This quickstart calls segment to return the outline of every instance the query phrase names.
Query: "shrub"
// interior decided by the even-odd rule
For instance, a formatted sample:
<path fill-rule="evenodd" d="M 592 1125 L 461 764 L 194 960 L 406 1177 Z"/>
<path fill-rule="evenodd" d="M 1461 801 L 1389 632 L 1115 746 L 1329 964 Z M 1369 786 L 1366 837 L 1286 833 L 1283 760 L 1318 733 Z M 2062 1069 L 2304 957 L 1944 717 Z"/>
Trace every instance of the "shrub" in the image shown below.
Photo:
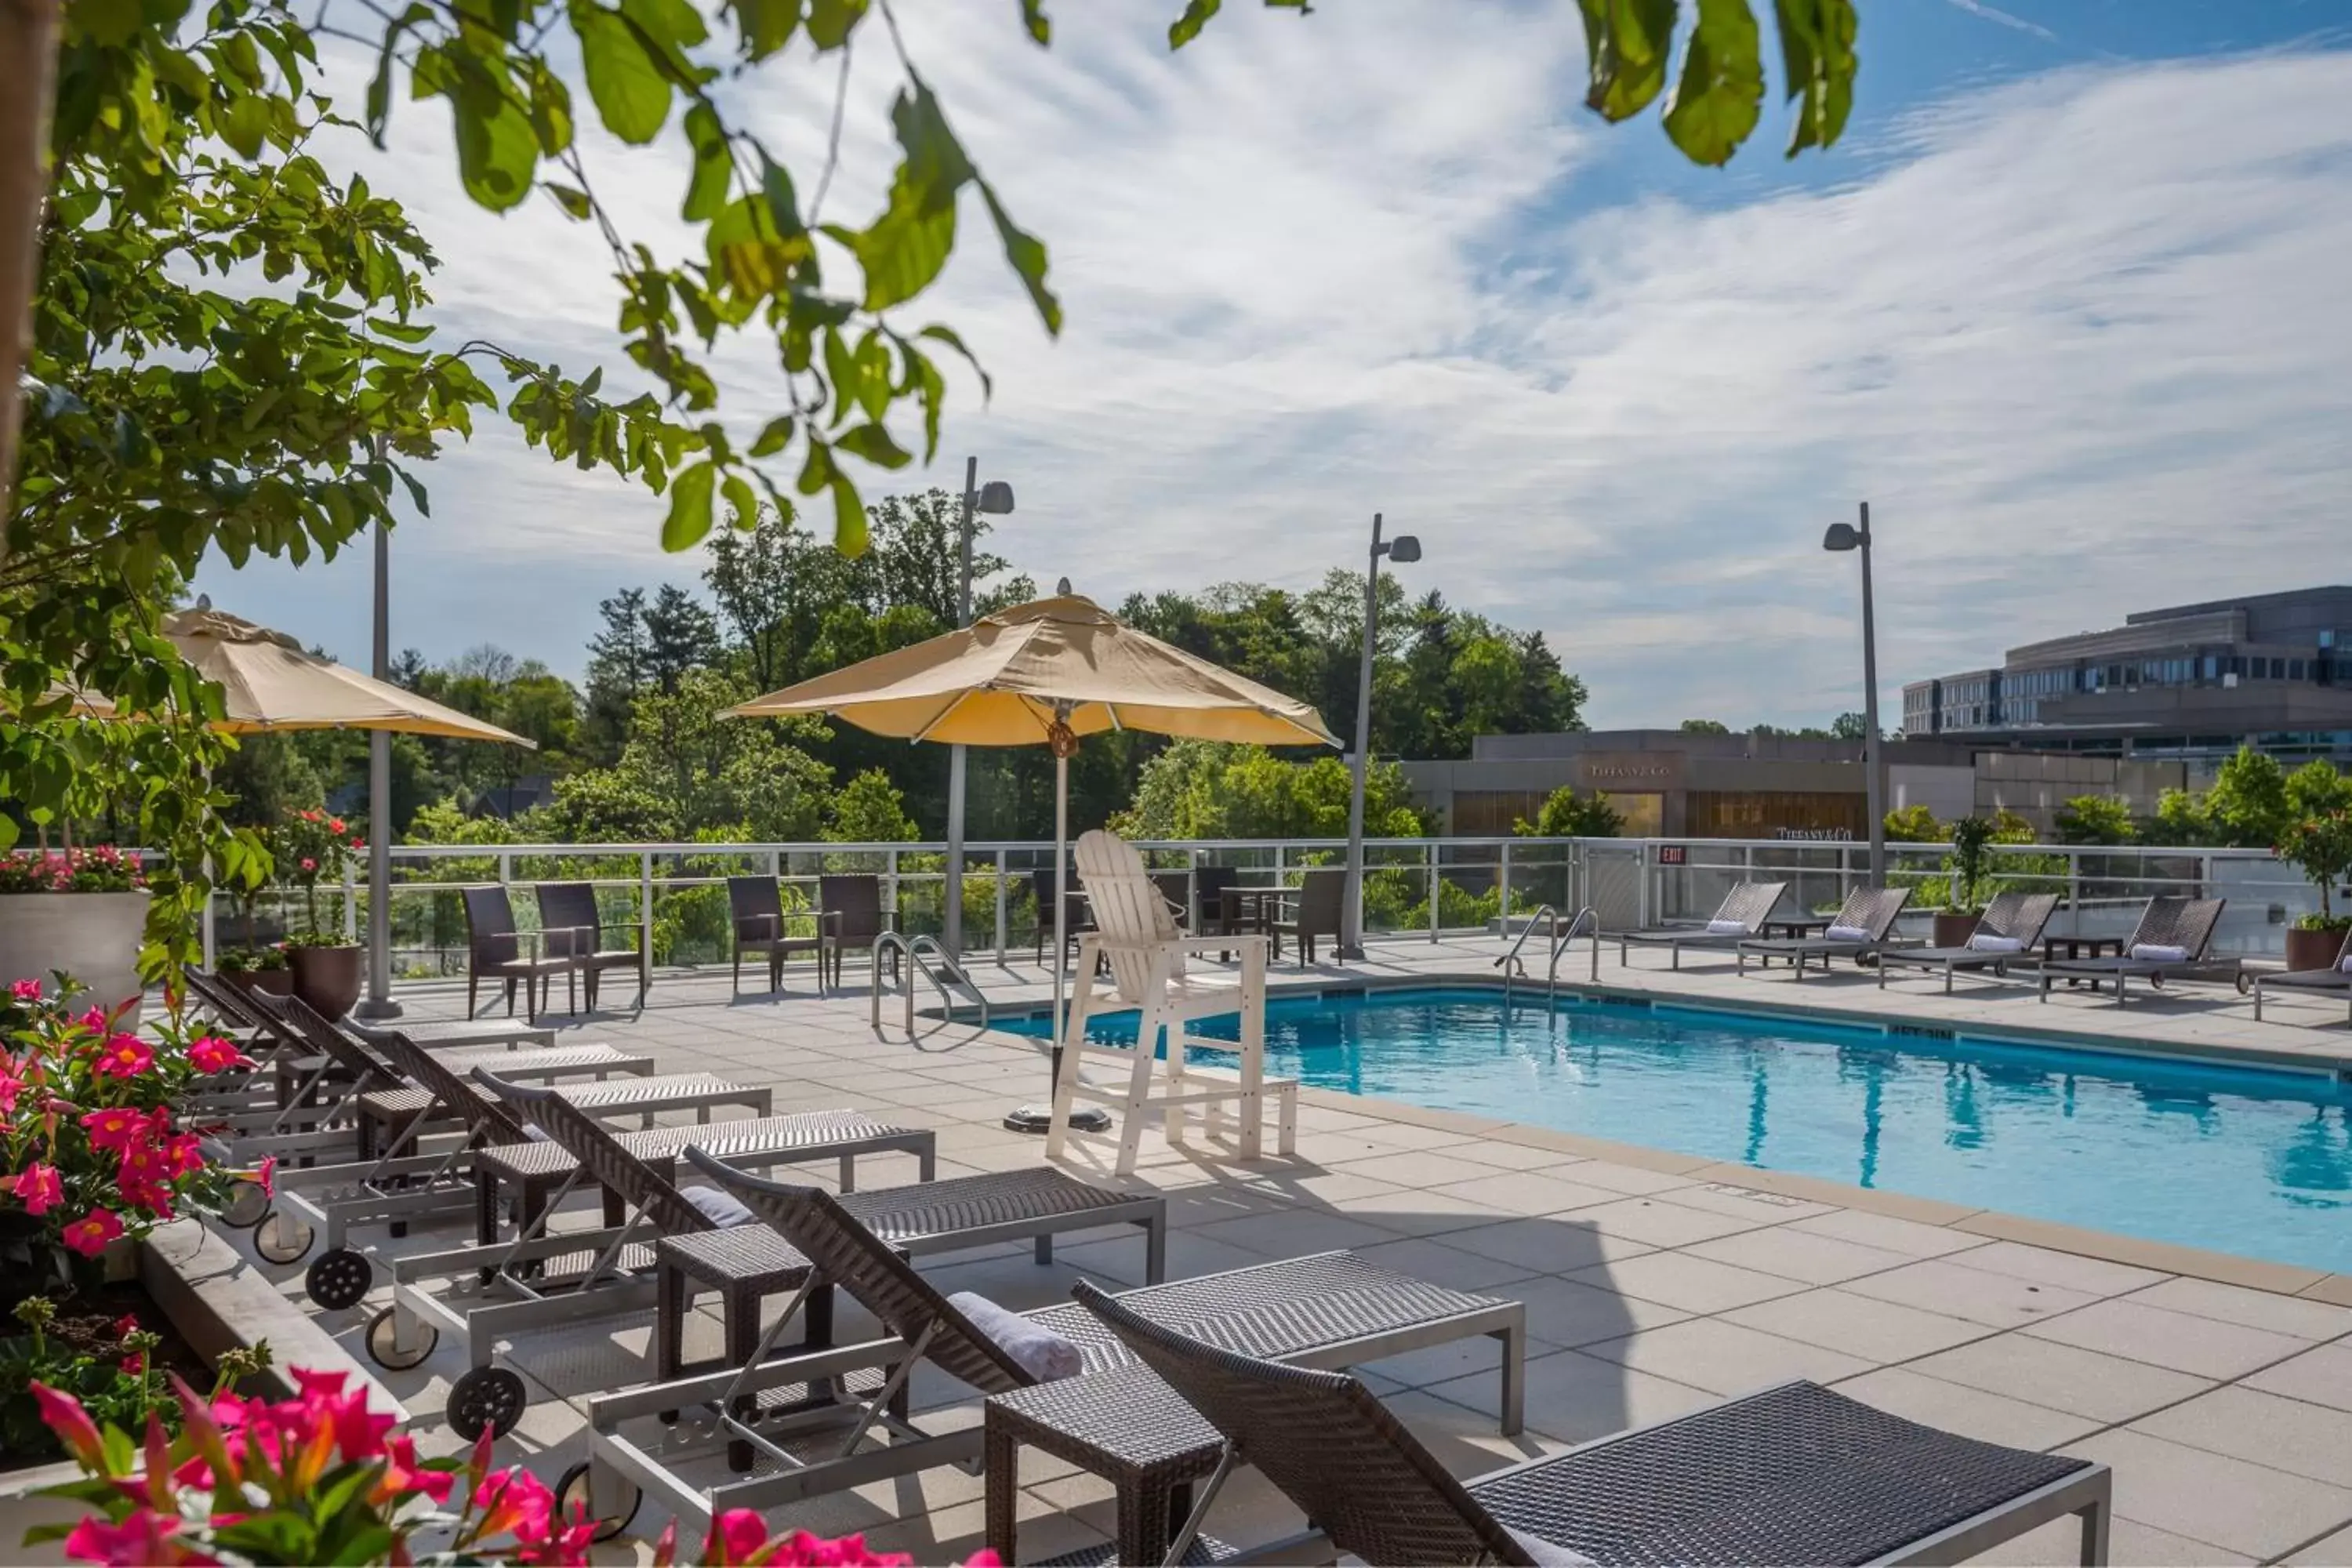
<path fill-rule="evenodd" d="M 1614 837 L 1622 834 L 1624 816 L 1598 792 L 1580 796 L 1572 786 L 1561 786 L 1546 800 L 1533 823 L 1521 818 L 1514 823 L 1514 832 L 1520 837 Z"/>
<path fill-rule="evenodd" d="M 2318 917 L 2304 917 L 2296 922 L 2301 929 L 2333 930 L 2341 928 L 2330 903 L 2333 886 L 2352 873 L 2352 810 L 2339 810 L 2290 823 L 2273 850 L 2278 858 L 2296 866 L 2318 889 L 2321 906 Z"/>
<path fill-rule="evenodd" d="M 146 884 L 139 856 L 106 846 L 52 852 L 12 854 L 0 858 L 0 894 L 115 892 L 143 889 Z"/>

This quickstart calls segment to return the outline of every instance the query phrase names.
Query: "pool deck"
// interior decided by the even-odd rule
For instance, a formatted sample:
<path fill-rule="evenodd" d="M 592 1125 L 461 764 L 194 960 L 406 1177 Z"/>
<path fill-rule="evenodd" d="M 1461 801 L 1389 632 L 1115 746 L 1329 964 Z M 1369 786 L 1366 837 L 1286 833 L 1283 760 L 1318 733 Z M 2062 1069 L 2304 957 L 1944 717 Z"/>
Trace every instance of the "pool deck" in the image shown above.
<path fill-rule="evenodd" d="M 1297 1157 L 1244 1161 L 1199 1139 L 1180 1152 L 1150 1133 L 1135 1184 L 1170 1196 L 1173 1278 L 1342 1247 L 1451 1286 L 1521 1300 L 1529 1318 L 1526 1436 L 1497 1436 L 1491 1342 L 1420 1352 L 1365 1368 L 1373 1388 L 1460 1473 L 1473 1473 L 1790 1377 L 1817 1379 L 1899 1415 L 2006 1444 L 2084 1455 L 2116 1470 L 2116 1563 L 2352 1563 L 2352 1280 L 1447 1112 L 1311 1090 L 1302 1096 Z M 646 1010 L 551 1020 L 570 1038 L 656 1049 L 664 1071 L 707 1070 L 775 1087 L 778 1110 L 848 1106 L 938 1130 L 941 1176 L 1028 1166 L 1043 1158 L 1039 1142 L 1002 1129 L 1002 1112 L 1045 1088 L 1042 1043 L 930 1016 L 907 1039 L 893 998 L 874 1032 L 862 975 L 827 999 L 799 965 L 783 997 L 730 997 L 726 975 L 658 975 Z M 2233 992 L 2196 986 L 2127 1009 L 2078 991 L 2040 1005 L 2032 987 L 1898 980 L 1885 991 L 1851 966 L 1797 986 L 1782 969 L 1737 981 L 1728 962 L 1640 953 L 1623 969 L 1607 950 L 1601 986 L 1696 1005 L 1798 1005 L 1843 1017 L 2019 1037 L 2039 1031 L 2125 1037 L 2137 1047 L 2327 1066 L 2352 1054 L 2341 1004 L 2284 999 L 2261 1026 Z M 863 1489 L 773 1516 L 939 1563 L 977 1549 L 982 1482 L 950 1469 Z M 926 1262 L 930 1279 L 1021 1308 L 1062 1300 L 1081 1274 L 1115 1288 L 1141 1282 L 1141 1248 L 1124 1237 L 1067 1244 L 1043 1268 L 1020 1246 Z M 1021 1558 L 1034 1559 L 1108 1539 L 1112 1511 L 1108 1487 L 1030 1454 L 1023 1470 Z M 1376 942 L 1367 964 L 1272 971 L 1284 986 L 1494 977 L 1500 941 Z M 562 1398 L 583 1374 L 577 1347 L 541 1359 L 520 1345 L 512 1363 L 537 1386 L 511 1445 L 551 1479 L 583 1453 L 579 1417 Z M 1229 1487 L 1209 1528 L 1227 1540 L 1266 1540 L 1300 1523 L 1279 1495 L 1249 1476 Z M 449 1345 L 413 1373 L 380 1374 L 443 1447 L 454 1442 L 438 1418 L 460 1360 Z M 1990 1554 L 2004 1563 L 2074 1562 L 2074 1529 L 2060 1523 Z M 1044 997 L 1044 976 L 1027 964 L 976 971 L 999 1006 Z M 415 1016 L 451 1016 L 463 990 L 433 984 L 402 991 Z M 589 1355 L 625 1383 L 642 1320 Z M 1107 1146 L 1078 1143 L 1069 1168 L 1108 1182 Z M 364 1309 L 323 1318 L 352 1349 L 381 1289 Z M 624 1542 L 599 1553 L 627 1562 L 647 1549 Z M 268 1270 L 294 1290 L 300 1268 Z M 1581 949 L 1561 969 L 1581 984 Z"/>

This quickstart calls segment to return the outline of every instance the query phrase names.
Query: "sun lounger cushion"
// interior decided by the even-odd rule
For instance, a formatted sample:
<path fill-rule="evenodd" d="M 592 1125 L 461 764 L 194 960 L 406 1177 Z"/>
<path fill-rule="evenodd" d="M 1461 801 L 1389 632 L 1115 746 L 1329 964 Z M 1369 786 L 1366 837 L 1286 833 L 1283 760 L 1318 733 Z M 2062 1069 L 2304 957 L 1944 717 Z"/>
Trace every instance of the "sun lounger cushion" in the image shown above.
<path fill-rule="evenodd" d="M 2024 943 L 2018 938 L 1989 934 L 1971 935 L 1967 944 L 1971 951 L 1997 953 L 2017 953 L 2023 950 Z"/>
<path fill-rule="evenodd" d="M 1870 942 L 1873 939 L 1870 932 L 1859 927 L 1839 924 L 1832 924 L 1825 929 L 1823 935 L 1826 940 L 1835 942 Z"/>
<path fill-rule="evenodd" d="M 1507 1532 L 1536 1568 L 1594 1568 L 1594 1560 L 1559 1543 L 1506 1526 Z"/>
<path fill-rule="evenodd" d="M 2341 972 L 2352 974 L 2352 952 L 2347 952 L 2346 955 L 2341 961 L 2338 967 Z"/>
<path fill-rule="evenodd" d="M 1076 1343 L 1053 1330 L 971 1292 L 959 1292 L 949 1296 L 949 1302 L 1021 1367 L 1041 1382 L 1052 1382 L 1074 1376 L 1083 1370 L 1083 1358 Z"/>
<path fill-rule="evenodd" d="M 731 1228 L 751 1223 L 753 1218 L 751 1212 L 732 1195 L 708 1185 L 690 1185 L 680 1189 L 680 1195 L 720 1229 Z"/>
<path fill-rule="evenodd" d="M 1722 935 L 1746 934 L 1749 929 L 1747 922 L 1734 919 L 1713 919 L 1706 923 L 1706 930 L 1708 934 Z"/>
<path fill-rule="evenodd" d="M 2148 943 L 2137 943 L 2131 949 L 2130 956 L 2137 961 L 2165 963 L 2184 963 L 2188 957 L 2188 951 L 2181 946 Z"/>

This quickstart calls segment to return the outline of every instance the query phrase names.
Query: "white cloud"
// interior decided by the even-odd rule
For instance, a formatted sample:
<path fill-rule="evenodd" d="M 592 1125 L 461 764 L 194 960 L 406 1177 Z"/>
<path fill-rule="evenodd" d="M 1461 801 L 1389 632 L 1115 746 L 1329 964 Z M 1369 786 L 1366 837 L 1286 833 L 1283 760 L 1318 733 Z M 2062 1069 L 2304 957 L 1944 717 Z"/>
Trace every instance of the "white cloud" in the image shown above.
<path fill-rule="evenodd" d="M 1061 7 L 1055 49 L 1035 51 L 997 8 L 935 4 L 908 16 L 908 47 L 1023 223 L 1048 239 L 1070 326 L 1049 344 L 968 202 L 961 255 L 920 317 L 954 320 L 998 376 L 992 408 L 960 386 L 936 481 L 969 449 L 1021 495 L 1000 542 L 1041 579 L 1066 573 L 1099 597 L 1252 575 L 1300 585 L 1360 555 L 1371 510 L 1425 540 L 1412 584 L 1549 636 L 1593 688 L 1598 722 L 1818 719 L 1855 703 L 1852 562 L 1818 552 L 1819 529 L 1869 495 L 1880 534 L 1882 668 L 1893 684 L 2158 603 L 2316 579 L 2340 540 L 2352 325 L 2338 282 L 2352 245 L 2352 54 L 2305 54 L 2059 73 L 1923 109 L 1857 182 L 1707 211 L 1661 201 L 1591 209 L 1583 174 L 1650 123 L 1605 132 L 1570 111 L 1583 47 L 1571 5 L 1434 8 L 1394 0 L 1288 16 L 1237 6 L 1171 61 L 1150 16 Z M 404 596 L 398 638 L 446 655 L 488 637 L 573 669 L 600 592 L 693 566 L 657 552 L 658 500 L 486 437 L 439 466 L 434 520 L 405 530 L 398 546 L 448 598 Z M 583 233 L 535 208 L 495 220 L 456 195 L 438 106 L 402 105 L 397 162 L 369 176 L 408 198 L 449 265 L 436 289 L 455 323 L 579 365 L 610 352 L 611 283 Z M 895 67 L 877 47 L 860 59 L 832 216 L 870 213 L 890 163 L 882 112 Z M 831 100 L 827 72 L 749 75 L 735 87 L 748 113 L 813 171 Z M 596 153 L 598 185 L 659 248 L 676 249 L 677 148 Z M 740 351 L 721 359 L 730 416 L 751 426 L 773 410 L 772 361 Z M 252 612 L 327 619 L 356 656 L 363 624 L 254 584 Z M 341 568 L 316 605 L 361 604 L 358 568 Z"/>

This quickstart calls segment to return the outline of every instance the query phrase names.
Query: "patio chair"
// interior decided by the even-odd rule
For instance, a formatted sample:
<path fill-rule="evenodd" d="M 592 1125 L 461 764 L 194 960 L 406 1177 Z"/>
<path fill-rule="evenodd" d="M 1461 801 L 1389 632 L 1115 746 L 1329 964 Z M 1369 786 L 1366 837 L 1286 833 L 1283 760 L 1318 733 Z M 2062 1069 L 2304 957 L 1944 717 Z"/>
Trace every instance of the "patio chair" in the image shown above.
<path fill-rule="evenodd" d="M 880 876 L 870 874 L 824 874 L 819 879 L 820 931 L 829 944 L 832 984 L 837 989 L 843 984 L 844 952 L 849 949 L 872 950 L 882 935 L 895 928 L 896 910 L 886 916 L 882 904 Z M 899 973 L 898 953 L 891 952 L 891 970 L 894 982 Z"/>
<path fill-rule="evenodd" d="M 527 1019 L 535 1024 L 541 1006 L 541 991 L 559 973 L 567 978 L 568 1001 L 576 1012 L 578 963 L 572 955 L 549 952 L 544 932 L 522 932 L 517 927 L 506 887 L 494 884 L 461 889 L 468 938 L 467 1019 L 477 1013 L 478 983 L 486 976 L 503 984 L 508 1012 L 511 1016 L 518 980 L 525 986 Z"/>
<path fill-rule="evenodd" d="M 2032 961 L 2042 933 L 2061 901 L 2060 895 L 2003 890 L 1990 900 L 1967 943 L 1955 947 L 1882 950 L 1878 954 L 1879 986 L 1884 990 L 1890 969 L 1899 966 L 1942 972 L 1946 994 L 1951 994 L 1956 972 L 2006 973 L 2008 965 L 2022 957 Z"/>
<path fill-rule="evenodd" d="M 2268 986 L 2309 993 L 2342 994 L 2347 999 L 2347 1022 L 2352 1022 L 2352 931 L 2347 931 L 2345 942 L 2331 965 L 2323 969 L 2257 974 L 2252 982 L 2255 1021 L 2261 1021 L 2264 988 Z"/>
<path fill-rule="evenodd" d="M 1279 959 L 1281 937 L 1290 935 L 1297 944 L 1301 967 L 1315 963 L 1317 937 L 1330 937 L 1336 948 L 1342 932 L 1342 915 L 1346 889 L 1346 871 L 1339 868 L 1321 868 L 1304 870 L 1296 904 L 1286 919 L 1278 919 L 1268 924 L 1273 939 L 1273 957 Z"/>
<path fill-rule="evenodd" d="M 1192 875 L 1198 912 L 1197 934 L 1249 934 L 1251 928 L 1236 920 L 1227 920 L 1223 894 L 1238 884 L 1240 874 L 1238 868 L 1219 866 L 1197 866 Z M 1221 961 L 1230 960 L 1231 949 L 1220 951 Z"/>
<path fill-rule="evenodd" d="M 1197 1420 L 1137 1368 L 1134 1358 L 1089 1312 L 1067 1304 L 1014 1315 L 970 1296 L 946 1297 L 842 1201 L 814 1187 L 789 1185 L 731 1168 L 696 1150 L 686 1156 L 698 1173 L 770 1226 L 813 1269 L 803 1298 L 824 1284 L 845 1290 L 890 1336 L 865 1343 L 772 1357 L 768 1352 L 803 1301 L 796 1300 L 737 1368 L 588 1401 L 590 1470 L 568 1473 L 557 1493 L 567 1509 L 580 1479 L 607 1496 L 612 1479 L 634 1481 L 697 1524 L 731 1507 L 773 1508 L 834 1490 L 981 1458 L 982 1429 L 948 1410 L 930 1422 L 908 1416 L 906 1386 L 925 1362 L 985 1396 L 1047 1387 L 1068 1389 L 1099 1418 L 1096 1430 L 1117 1431 L 1139 1416 L 1155 1442 L 1170 1440 Z M 1520 1303 L 1446 1289 L 1339 1252 L 1259 1266 L 1122 1293 L 1139 1312 L 1265 1347 L 1270 1355 L 1311 1364 L 1345 1365 L 1419 1345 L 1487 1334 L 1502 1342 L 1507 1432 L 1524 1366 L 1525 1311 Z M 709 1438 L 758 1451 L 761 1472 L 705 1490 L 681 1479 L 669 1461 L 708 1447 Z M 1063 1379 L 1042 1378 L 982 1322 L 1055 1335 L 1077 1363 Z M 667 1454 L 657 1455 L 620 1430 L 626 1421 L 676 1411 Z M 803 1385 L 813 1394 L 777 1412 L 765 1395 Z M 816 1448 L 810 1436 L 846 1428 L 846 1436 Z M 686 1412 L 708 1412 L 707 1438 Z M 600 1506 L 607 1530 L 618 1523 Z"/>
<path fill-rule="evenodd" d="M 1046 1151 L 1049 1161 L 1063 1156 L 1073 1102 L 1081 1098 L 1118 1107 L 1125 1114 L 1117 1160 L 1118 1174 L 1130 1174 L 1137 1163 L 1146 1108 L 1160 1107 L 1168 1141 L 1182 1143 L 1188 1107 L 1200 1103 L 1213 1135 L 1216 1111 L 1226 1100 L 1235 1101 L 1242 1158 L 1258 1157 L 1267 1093 L 1277 1100 L 1279 1149 L 1286 1156 L 1296 1150 L 1296 1079 L 1267 1079 L 1264 1070 L 1265 942 L 1262 937 L 1188 937 L 1177 928 L 1168 904 L 1132 845 L 1099 828 L 1079 837 L 1074 856 L 1098 927 L 1080 940 L 1078 978 L 1065 1033 Z M 1206 1040 L 1211 1048 L 1239 1053 L 1238 1070 L 1225 1073 L 1187 1062 L 1190 1020 L 1234 1014 L 1240 1015 L 1240 1041 Z M 1132 1009 L 1139 1015 L 1137 1044 L 1129 1050 L 1088 1041 L 1087 1026 L 1094 1016 Z M 1221 943 L 1237 944 L 1243 956 L 1238 974 L 1188 971 L 1184 957 Z M 1100 1089 L 1082 1081 L 1082 1064 L 1090 1058 L 1118 1061 L 1125 1070 L 1122 1089 Z M 1098 960 L 1110 971 L 1109 995 L 1098 992 Z M 1165 1030 L 1164 1084 L 1154 1086 L 1161 1065 L 1159 1044 Z"/>
<path fill-rule="evenodd" d="M 1752 957 L 1766 961 L 1779 957 L 1793 963 L 1797 981 L 1801 982 L 1807 960 L 1819 956 L 1826 973 L 1834 956 L 1850 956 L 1858 963 L 1885 951 L 1893 927 L 1908 900 L 1911 889 L 1863 888 L 1850 893 L 1821 938 L 1740 940 L 1736 946 L 1738 973 L 1744 975 L 1747 960 Z"/>
<path fill-rule="evenodd" d="M 1313 1521 L 1308 1542 L 1376 1565 L 1486 1563 L 1517 1564 L 1706 1563 L 1773 1564 L 1958 1562 L 2070 1513 L 2081 1519 L 2083 1563 L 2106 1563 L 2114 1483 L 2108 1467 L 2087 1459 L 2008 1448 L 1903 1420 L 1808 1382 L 1793 1382 L 1460 1481 L 1353 1376 L 1275 1363 L 1205 1343 L 1080 1280 L 1075 1296 L 1223 1436 L 1222 1460 L 1165 1555 L 1173 1563 L 1197 1544 L 1212 1562 L 1231 1551 L 1198 1534 L 1219 1488 L 1238 1464 L 1252 1464 Z M 1279 1562 L 1303 1560 L 1267 1546 L 1254 1553 Z"/>
<path fill-rule="evenodd" d="M 1150 873 L 1150 879 L 1170 909 L 1171 917 L 1179 930 L 1188 932 L 1194 931 L 1193 914 L 1192 905 L 1192 874 L 1187 871 L 1159 871 Z"/>
<path fill-rule="evenodd" d="M 1683 950 L 1732 952 L 1743 941 L 1758 937 L 1787 891 L 1787 882 L 1751 882 L 1737 885 L 1727 892 L 1716 911 L 1704 924 L 1654 927 L 1618 933 L 1621 966 L 1628 965 L 1630 946 L 1662 947 L 1671 952 L 1671 967 L 1677 970 Z"/>
<path fill-rule="evenodd" d="M 1051 868 L 1038 868 L 1030 873 L 1037 922 L 1034 950 L 1035 962 L 1042 964 L 1045 947 L 1051 938 L 1055 921 L 1055 878 Z M 1092 910 L 1081 902 L 1070 910 L 1066 921 L 1064 959 L 1085 932 L 1095 929 Z"/>
<path fill-rule="evenodd" d="M 816 935 L 803 937 L 787 934 L 779 881 L 772 877 L 731 877 L 727 879 L 732 939 L 732 994 L 740 995 L 740 967 L 746 952 L 763 956 L 767 962 L 770 994 L 782 990 L 782 964 L 788 954 L 815 952 L 819 962 L 819 986 L 822 991 L 826 939 L 821 928 Z"/>
<path fill-rule="evenodd" d="M 541 924 L 551 952 L 572 959 L 582 976 L 588 1010 L 596 1010 L 600 976 L 604 971 L 617 969 L 634 971 L 637 980 L 636 1007 L 643 1008 L 649 985 L 649 954 L 642 946 L 642 935 L 635 922 L 606 923 L 601 917 L 593 887 L 586 881 L 536 884 L 535 891 Z M 623 940 L 608 947 L 606 938 L 618 933 Z"/>
<path fill-rule="evenodd" d="M 2126 1005 L 2127 981 L 2138 977 L 2159 988 L 2167 979 L 2230 982 L 2242 995 L 2251 989 L 2251 979 L 2240 957 L 2212 958 L 2209 951 L 2227 900 L 2162 896 L 2150 898 L 2121 956 L 2046 962 L 2041 968 L 2040 1000 L 2046 1003 L 2055 981 L 2113 982 L 2117 1006 Z"/>

